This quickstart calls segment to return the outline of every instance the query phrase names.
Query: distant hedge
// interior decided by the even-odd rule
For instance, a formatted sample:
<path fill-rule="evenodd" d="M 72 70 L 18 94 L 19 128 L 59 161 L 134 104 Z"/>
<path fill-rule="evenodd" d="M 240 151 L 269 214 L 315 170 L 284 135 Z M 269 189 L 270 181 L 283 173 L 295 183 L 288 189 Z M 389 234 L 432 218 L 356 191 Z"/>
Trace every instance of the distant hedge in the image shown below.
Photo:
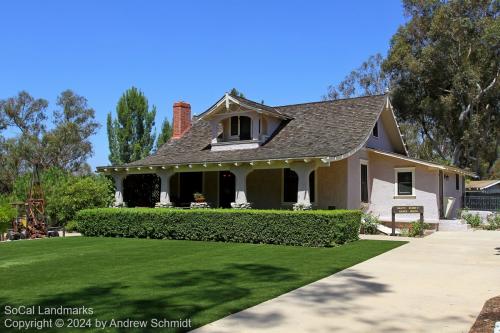
<path fill-rule="evenodd" d="M 259 243 L 326 247 L 338 245 L 358 239 L 361 217 L 361 212 L 348 210 L 314 211 L 258 210 L 200 209 L 196 210 L 140 208 L 103 208 L 83 210 L 77 213 L 75 220 L 79 231 L 86 236 L 125 237 L 142 238 L 191 240 L 249 243 Z"/>

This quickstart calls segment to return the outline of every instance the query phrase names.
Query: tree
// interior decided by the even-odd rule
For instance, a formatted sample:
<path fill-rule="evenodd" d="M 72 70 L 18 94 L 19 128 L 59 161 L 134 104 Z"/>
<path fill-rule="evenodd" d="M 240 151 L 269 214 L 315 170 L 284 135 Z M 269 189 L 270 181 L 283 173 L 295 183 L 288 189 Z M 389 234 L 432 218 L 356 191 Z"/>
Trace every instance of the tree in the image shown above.
<path fill-rule="evenodd" d="M 348 75 L 336 86 L 330 85 L 326 94 L 322 99 L 329 100 L 335 100 L 341 98 L 348 98 L 358 96 L 363 96 L 376 95 L 385 93 L 388 88 L 388 80 L 381 68 L 383 58 L 381 54 L 377 53 L 377 54 L 370 56 L 367 60 L 363 62 L 361 66 L 354 70 Z"/>
<path fill-rule="evenodd" d="M 381 68 L 384 59 L 379 53 L 371 56 L 357 68 L 353 70 L 337 85 L 330 85 L 327 90 L 327 94 L 323 96 L 323 100 L 336 100 L 342 98 L 347 98 L 376 95 L 386 93 L 389 87 L 389 79 L 387 75 Z M 442 159 L 436 157 L 426 139 L 419 128 L 410 122 L 399 119 L 400 129 L 405 140 L 409 154 L 412 157 L 442 162 Z"/>
<path fill-rule="evenodd" d="M 90 137 L 95 134 L 100 125 L 94 121 L 95 111 L 87 106 L 87 100 L 83 97 L 76 94 L 70 90 L 66 90 L 60 94 L 57 100 L 57 105 L 62 109 L 54 112 L 54 129 L 44 134 L 43 142 L 47 149 L 43 161 L 43 167 L 55 166 L 68 171 L 76 172 L 82 169 L 86 164 L 86 159 L 92 155 L 92 145 L 90 141 Z"/>
<path fill-rule="evenodd" d="M 88 208 L 108 207 L 111 203 L 113 199 L 113 183 L 107 177 L 99 175 L 76 176 L 70 172 L 57 168 L 49 168 L 42 171 L 40 175 L 43 189 L 46 201 L 46 214 L 51 225 L 63 225 L 72 220 L 77 211 Z M 27 190 L 31 178 L 31 174 L 27 173 L 16 179 L 12 195 L 15 200 L 24 201 L 27 199 Z"/>
<path fill-rule="evenodd" d="M 19 145 L 19 138 L 14 138 L 6 139 L 2 137 L 0 139 L 0 193 L 10 193 L 12 190 L 12 186 L 17 177 L 29 169 L 29 164 L 24 158 L 23 153 Z"/>
<path fill-rule="evenodd" d="M 85 160 L 92 155 L 92 146 L 89 140 L 99 126 L 94 120 L 95 111 L 88 106 L 85 98 L 76 94 L 69 89 L 60 94 L 57 100 L 57 106 L 61 108 L 52 113 L 53 125 L 49 130 L 47 124 L 47 114 L 48 102 L 43 99 L 35 99 L 29 93 L 22 91 L 16 96 L 0 101 L 0 130 L 11 128 L 17 130 L 17 135 L 9 138 L 0 137 L 0 192 L 5 193 L 11 191 L 14 180 L 20 175 L 28 171 L 36 163 L 43 168 L 56 167 L 73 172 L 88 173 L 89 167 Z"/>
<path fill-rule="evenodd" d="M 159 135 L 158 136 L 156 144 L 156 150 L 157 150 L 172 137 L 172 129 L 168 119 L 165 119 L 162 124 L 161 131 Z"/>
<path fill-rule="evenodd" d="M 3 127 L 3 129 L 10 128 L 16 128 L 20 133 L 16 138 L 15 143 L 17 152 L 21 154 L 22 158 L 30 164 L 41 163 L 43 155 L 44 148 L 42 144 L 42 138 L 46 130 L 45 120 L 47 119 L 46 110 L 48 106 L 48 102 L 43 99 L 35 99 L 25 91 L 21 91 L 17 96 L 9 98 L 5 100 L 0 100 L 0 111 Z M 4 155 L 3 158 L 7 159 L 9 155 Z M 10 140 L 10 145 L 14 144 L 14 141 Z"/>
<path fill-rule="evenodd" d="M 387 60 L 383 64 L 384 71 L 389 75 L 393 85 L 392 94 L 392 101 L 402 118 L 419 126 L 435 152 L 443 159 L 463 168 L 468 167 L 482 176 L 492 175 L 499 155 L 500 131 L 500 36 L 499 3 L 495 1 L 452 2 L 403 0 L 404 8 L 409 20 L 393 37 Z"/>
<path fill-rule="evenodd" d="M 241 92 L 236 89 L 237 88 L 232 88 L 229 93 L 229 95 L 237 97 L 240 97 L 245 98 L 245 95 Z"/>
<path fill-rule="evenodd" d="M 148 156 L 152 150 L 156 135 L 152 130 L 156 113 L 156 108 L 154 105 L 151 111 L 149 110 L 148 101 L 142 92 L 133 86 L 123 94 L 118 102 L 116 109 L 117 117 L 114 121 L 111 114 L 108 114 L 107 123 L 108 140 L 110 152 L 109 159 L 112 164 L 122 164 L 131 162 Z"/>

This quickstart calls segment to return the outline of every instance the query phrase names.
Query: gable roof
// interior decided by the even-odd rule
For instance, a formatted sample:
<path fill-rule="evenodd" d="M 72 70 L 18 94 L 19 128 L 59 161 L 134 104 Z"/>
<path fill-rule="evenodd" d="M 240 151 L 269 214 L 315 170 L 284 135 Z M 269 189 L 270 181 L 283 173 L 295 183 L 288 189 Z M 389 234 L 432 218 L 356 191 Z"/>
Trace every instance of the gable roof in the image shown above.
<path fill-rule="evenodd" d="M 371 134 L 372 129 L 380 114 L 386 105 L 386 95 L 376 95 L 331 101 L 327 101 L 270 107 L 288 118 L 282 121 L 281 127 L 263 144 L 259 147 L 254 149 L 222 151 L 210 151 L 211 131 L 209 123 L 201 117 L 195 120 L 191 128 L 180 139 L 172 140 L 161 146 L 157 153 L 140 160 L 127 164 L 127 166 L 155 166 L 212 162 L 247 162 L 251 161 L 317 157 L 344 158 L 355 152 L 363 146 Z M 239 97 L 238 100 L 249 104 L 249 100 Z M 262 104 L 252 102 L 262 108 Z"/>
<path fill-rule="evenodd" d="M 290 118 L 276 109 L 276 108 L 252 101 L 242 97 L 230 95 L 231 94 L 226 93 L 222 98 L 217 101 L 214 105 L 204 112 L 196 117 L 198 119 L 202 119 L 209 118 L 213 114 L 217 113 L 219 108 L 223 104 L 234 103 L 248 109 L 253 110 L 259 113 L 262 113 L 283 119 L 288 119 Z"/>
<path fill-rule="evenodd" d="M 477 181 L 471 181 L 466 184 L 466 189 L 469 190 L 474 190 L 478 191 L 483 190 L 487 188 L 491 187 L 500 183 L 500 180 L 481 180 Z"/>

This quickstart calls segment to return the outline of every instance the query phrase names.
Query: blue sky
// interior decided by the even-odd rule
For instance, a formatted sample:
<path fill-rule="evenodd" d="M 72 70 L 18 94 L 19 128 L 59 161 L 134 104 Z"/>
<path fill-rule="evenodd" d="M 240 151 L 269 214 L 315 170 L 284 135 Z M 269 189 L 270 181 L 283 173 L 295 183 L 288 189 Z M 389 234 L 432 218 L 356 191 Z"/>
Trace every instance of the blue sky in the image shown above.
<path fill-rule="evenodd" d="M 404 21 L 401 3 L 397 0 L 373 1 L 121 1 L 3 1 L 0 5 L 0 31 L 1 41 L 0 64 L 0 99 L 16 95 L 20 90 L 26 90 L 35 97 L 49 99 L 51 111 L 55 108 L 55 98 L 62 91 L 69 88 L 86 97 L 96 112 L 96 118 L 102 126 L 98 134 L 92 138 L 95 154 L 89 161 L 92 167 L 108 164 L 108 149 L 105 122 L 107 113 L 114 112 L 118 99 L 127 88 L 135 86 L 142 90 L 158 111 L 156 122 L 158 129 L 165 117 L 171 119 L 173 102 L 183 100 L 191 103 L 194 115 L 202 112 L 233 87 L 245 93 L 246 97 L 272 105 L 280 105 L 320 100 L 328 85 L 336 83 L 370 55 L 379 52 L 385 55 L 392 35 Z"/>

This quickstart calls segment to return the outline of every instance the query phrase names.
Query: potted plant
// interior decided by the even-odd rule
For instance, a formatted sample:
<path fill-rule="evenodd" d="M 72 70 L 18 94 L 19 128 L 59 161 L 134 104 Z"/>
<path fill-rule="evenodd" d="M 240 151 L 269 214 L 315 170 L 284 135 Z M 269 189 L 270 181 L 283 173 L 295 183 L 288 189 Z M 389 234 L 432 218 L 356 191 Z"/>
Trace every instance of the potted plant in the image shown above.
<path fill-rule="evenodd" d="M 201 193 L 197 192 L 193 194 L 195 202 L 200 203 L 202 203 L 206 201 L 205 196 Z"/>
<path fill-rule="evenodd" d="M 210 207 L 206 201 L 205 196 L 201 193 L 197 192 L 193 194 L 194 200 L 194 202 L 191 202 L 190 207 L 191 208 L 210 208 Z"/>

